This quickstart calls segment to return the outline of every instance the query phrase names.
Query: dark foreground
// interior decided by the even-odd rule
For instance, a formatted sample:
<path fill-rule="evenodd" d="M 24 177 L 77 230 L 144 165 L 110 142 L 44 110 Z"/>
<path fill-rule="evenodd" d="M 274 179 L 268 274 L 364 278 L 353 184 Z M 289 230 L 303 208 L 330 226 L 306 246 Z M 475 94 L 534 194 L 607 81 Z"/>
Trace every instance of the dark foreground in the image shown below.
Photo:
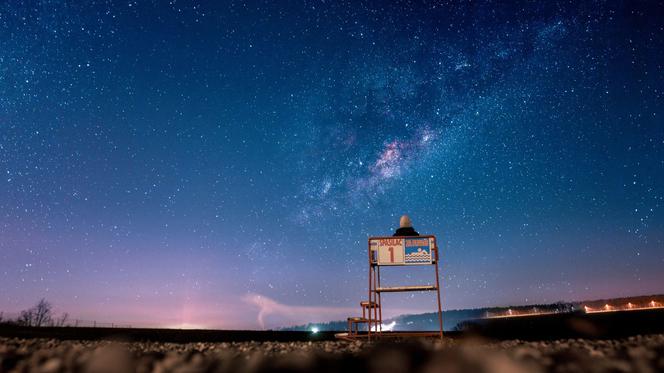
<path fill-rule="evenodd" d="M 635 336 L 618 340 L 590 340 L 580 339 L 539 342 L 512 341 L 494 342 L 461 339 L 440 341 L 428 340 L 383 344 L 360 342 L 351 343 L 335 341 L 303 342 L 250 342 L 177 344 L 152 342 L 66 341 L 50 339 L 25 339 L 0 337 L 0 372 L 95 372 L 102 373 L 125 372 L 347 372 L 362 371 L 388 373 L 395 372 L 635 372 L 664 372 L 664 335 L 659 335 Z"/>
<path fill-rule="evenodd" d="M 230 330 L 176 329 L 120 328 L 65 327 L 29 327 L 5 324 L 0 324 L 0 337 L 19 338 L 29 339 L 34 338 L 68 340 L 105 340 L 128 341 L 145 341 L 179 343 L 204 342 L 214 343 L 227 342 L 268 341 L 275 342 L 293 342 L 334 340 L 335 332 L 321 332 L 315 333 L 300 331 L 284 331 Z"/>

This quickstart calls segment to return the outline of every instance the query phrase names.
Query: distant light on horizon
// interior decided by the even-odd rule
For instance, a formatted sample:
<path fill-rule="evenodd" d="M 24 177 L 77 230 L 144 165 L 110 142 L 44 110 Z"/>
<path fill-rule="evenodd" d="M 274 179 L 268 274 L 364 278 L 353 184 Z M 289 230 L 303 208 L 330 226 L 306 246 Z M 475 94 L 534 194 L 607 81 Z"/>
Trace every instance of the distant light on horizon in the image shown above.
<path fill-rule="evenodd" d="M 664 309 L 664 307 L 659 303 L 652 300 L 646 304 L 636 305 L 631 302 L 629 302 L 623 305 L 614 305 L 606 304 L 600 308 L 592 308 L 586 305 L 582 307 L 586 313 L 602 313 L 609 312 L 632 311 L 638 311 L 652 309 Z"/>

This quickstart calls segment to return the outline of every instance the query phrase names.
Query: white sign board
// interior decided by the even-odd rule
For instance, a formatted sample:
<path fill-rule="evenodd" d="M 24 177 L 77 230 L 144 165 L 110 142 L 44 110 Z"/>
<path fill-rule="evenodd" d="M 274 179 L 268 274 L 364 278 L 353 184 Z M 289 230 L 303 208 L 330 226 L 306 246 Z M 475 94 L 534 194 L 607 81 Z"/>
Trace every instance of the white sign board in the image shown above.
<path fill-rule="evenodd" d="M 419 237 L 416 236 L 412 237 L 376 238 L 370 239 L 370 243 L 371 250 L 376 252 L 376 261 L 378 265 L 421 265 L 432 264 L 432 255 L 431 250 L 434 245 L 433 238 L 427 237 Z"/>

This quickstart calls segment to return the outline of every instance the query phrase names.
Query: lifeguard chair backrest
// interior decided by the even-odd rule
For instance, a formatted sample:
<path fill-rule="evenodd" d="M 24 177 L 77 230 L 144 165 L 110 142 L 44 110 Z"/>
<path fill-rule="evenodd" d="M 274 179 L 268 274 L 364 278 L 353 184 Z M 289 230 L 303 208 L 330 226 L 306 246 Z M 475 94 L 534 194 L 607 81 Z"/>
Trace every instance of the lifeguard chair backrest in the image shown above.
<path fill-rule="evenodd" d="M 377 265 L 431 265 L 435 259 L 433 252 L 436 247 L 436 240 L 435 236 L 411 236 L 407 237 L 373 237 L 369 238 L 369 245 L 372 261 Z"/>

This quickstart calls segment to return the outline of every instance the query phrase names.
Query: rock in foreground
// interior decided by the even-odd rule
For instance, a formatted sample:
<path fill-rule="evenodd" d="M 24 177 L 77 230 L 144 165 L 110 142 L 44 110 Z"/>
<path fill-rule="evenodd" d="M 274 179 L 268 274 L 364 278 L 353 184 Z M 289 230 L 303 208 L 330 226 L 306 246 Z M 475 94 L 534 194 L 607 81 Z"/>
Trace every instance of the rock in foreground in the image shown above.
<path fill-rule="evenodd" d="M 634 336 L 623 340 L 564 340 L 548 342 L 511 341 L 496 343 L 477 341 L 439 341 L 425 340 L 385 344 L 360 342 L 291 342 L 193 343 L 185 344 L 95 341 L 64 341 L 44 339 L 18 339 L 0 338 L 0 372 L 42 372 L 46 373 L 67 372 L 113 373 L 118 372 L 345 372 L 364 371 L 386 373 L 409 372 L 609 372 L 664 372 L 664 335 Z"/>

